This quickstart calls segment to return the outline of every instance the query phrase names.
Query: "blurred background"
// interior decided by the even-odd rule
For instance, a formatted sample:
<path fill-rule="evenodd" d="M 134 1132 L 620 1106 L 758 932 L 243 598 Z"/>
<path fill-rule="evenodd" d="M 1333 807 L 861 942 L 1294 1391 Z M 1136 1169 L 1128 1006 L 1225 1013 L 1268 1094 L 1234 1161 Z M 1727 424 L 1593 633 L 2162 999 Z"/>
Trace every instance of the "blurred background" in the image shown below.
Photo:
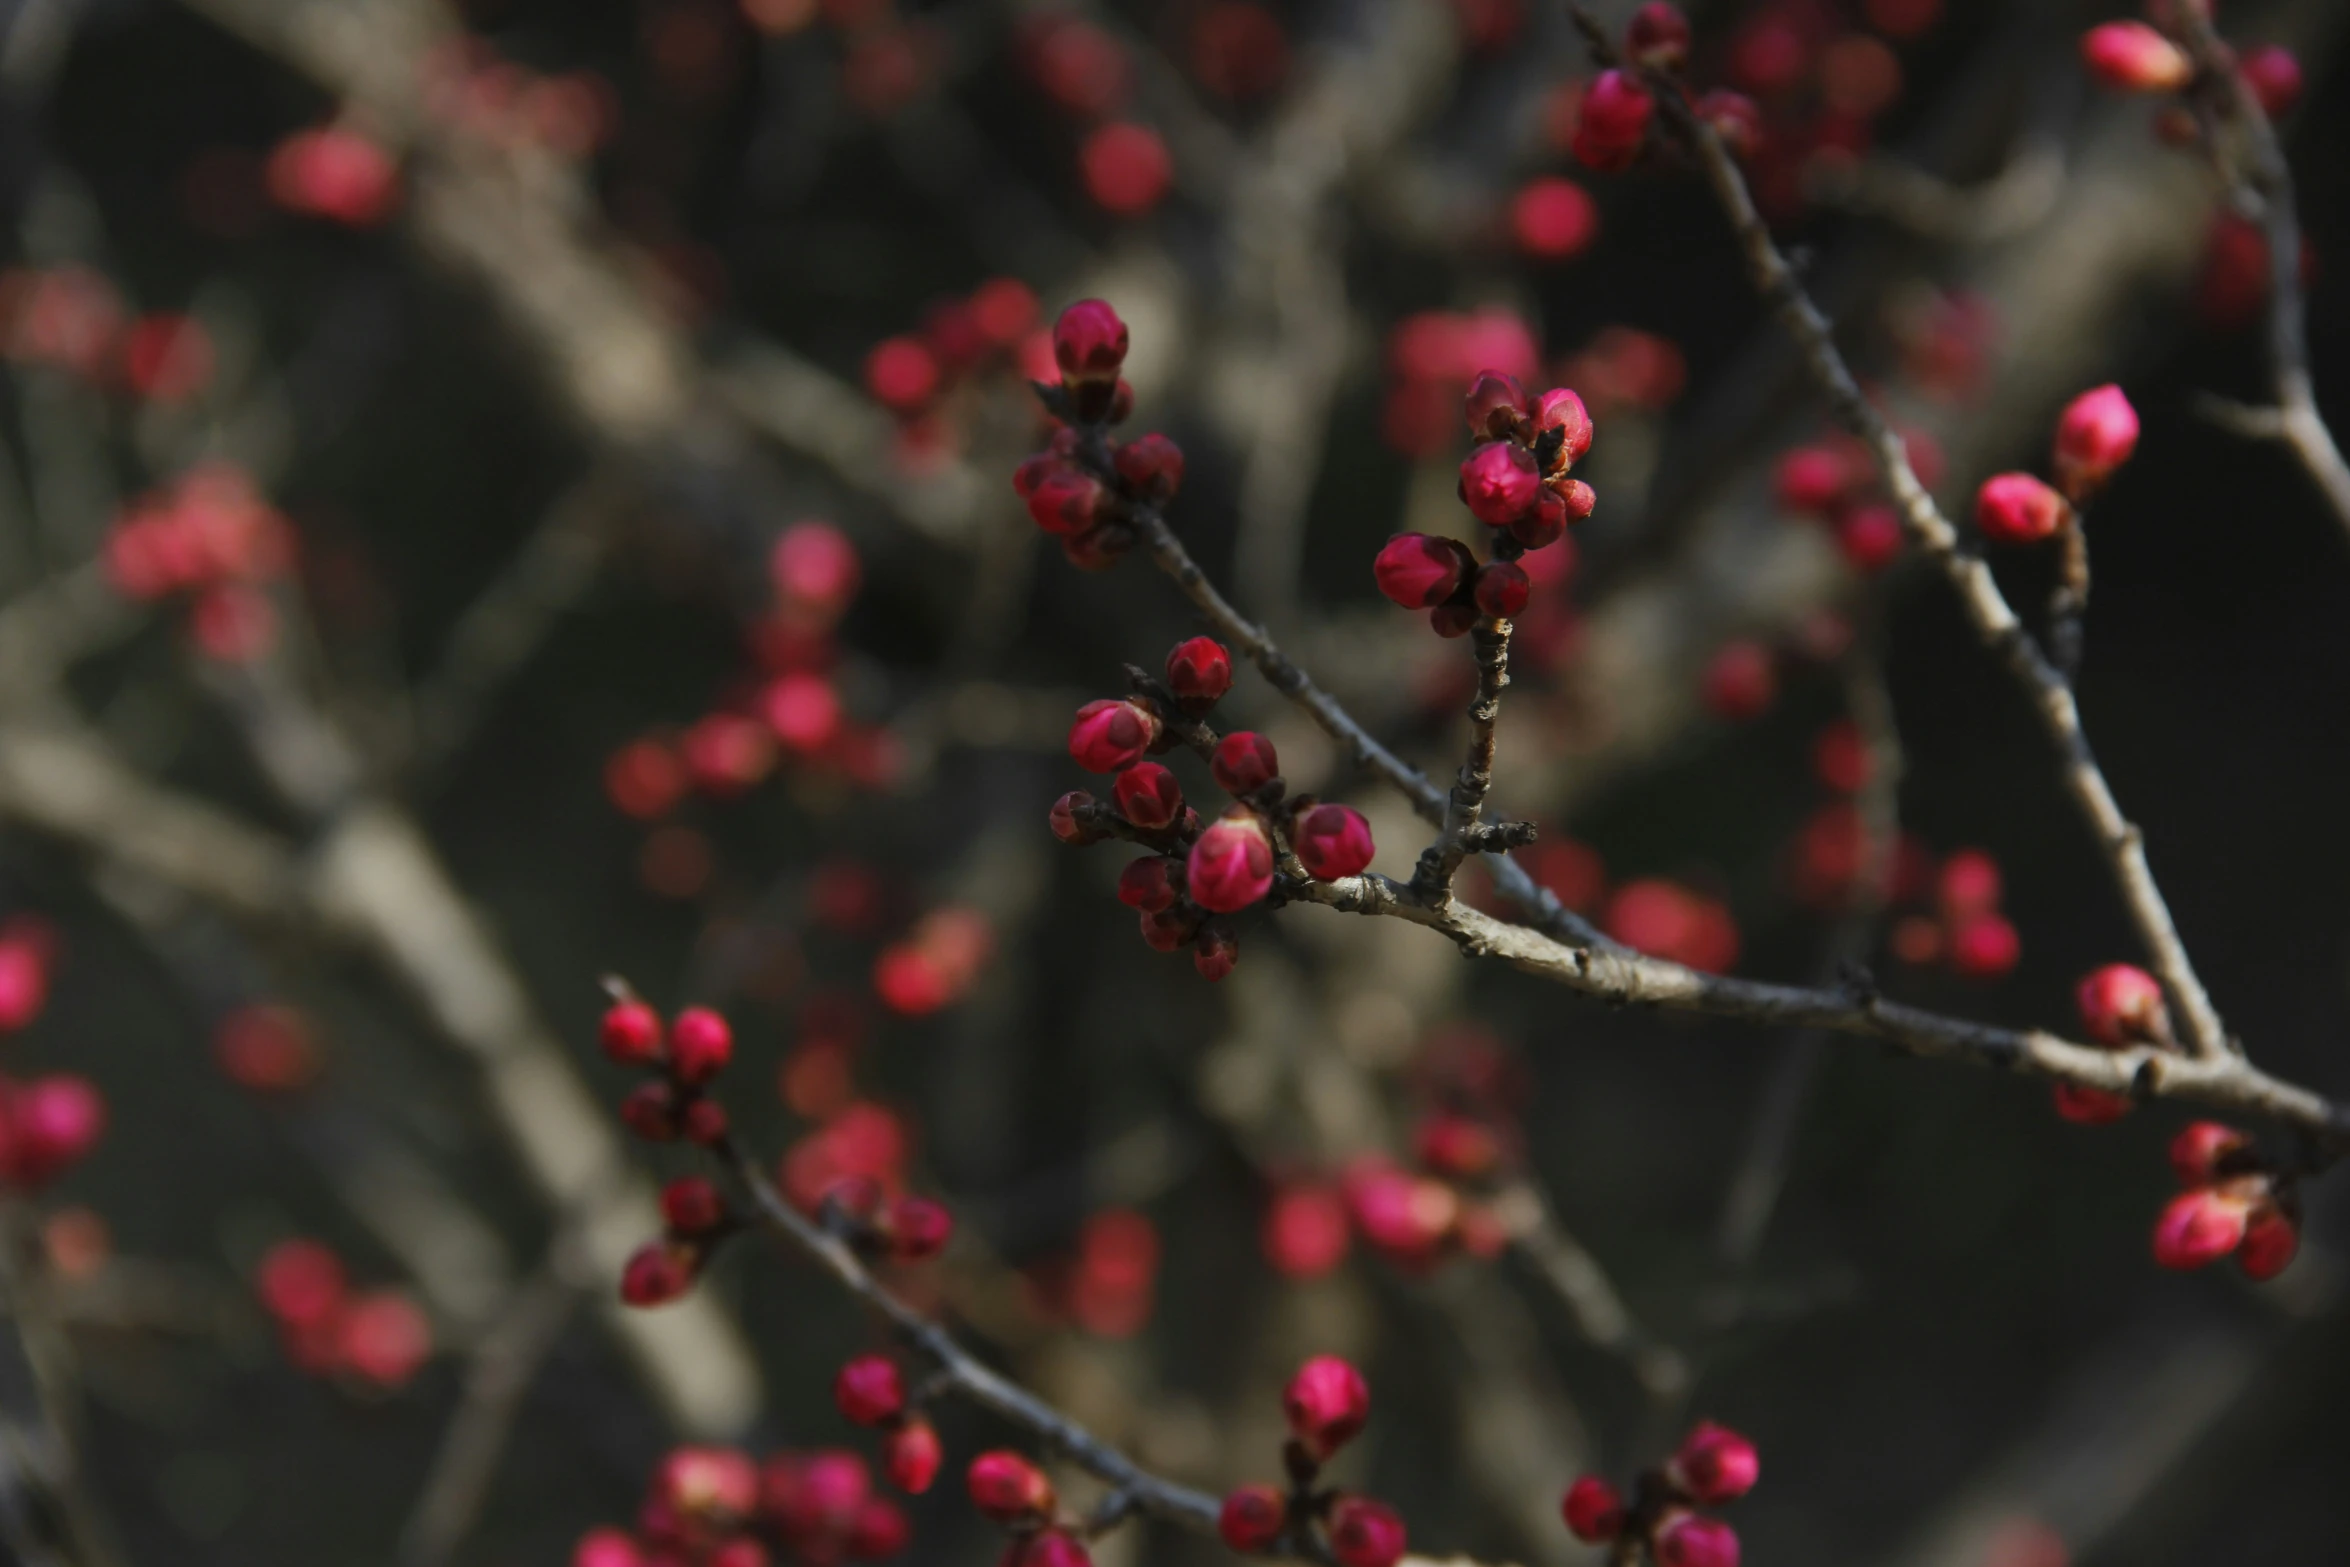
<path fill-rule="evenodd" d="M 586 1527 L 629 1520 L 659 1455 L 681 1438 L 871 1449 L 831 1408 L 832 1371 L 878 1336 L 829 1283 L 754 1239 L 733 1244 L 688 1303 L 624 1315 L 612 1283 L 686 1154 L 625 1142 L 594 1035 L 603 974 L 734 1019 L 728 1109 L 795 1191 L 848 1171 L 943 1197 L 960 1221 L 949 1258 L 907 1279 L 1004 1367 L 1170 1476 L 1211 1489 L 1277 1474 L 1280 1382 L 1311 1352 L 1357 1357 L 1378 1411 L 1345 1472 L 1401 1507 L 1423 1552 L 1574 1565 L 1556 1500 L 1584 1466 L 1629 1474 L 1704 1413 L 1758 1440 L 1764 1483 L 1733 1511 L 1749 1560 L 1955 1567 L 2338 1563 L 2350 1549 L 2343 1204 L 2314 1181 L 2304 1257 L 2276 1284 L 2159 1272 L 2146 1254 L 2176 1112 L 2069 1125 L 2039 1083 L 1720 1022 L 1605 1011 L 1397 922 L 1255 912 L 1221 985 L 1143 944 L 1113 888 L 1125 854 L 1053 840 L 1071 713 L 1202 627 L 1146 559 L 1081 573 L 1024 517 L 1008 475 L 1037 442 L 1052 313 L 1099 295 L 1131 323 L 1137 418 L 1188 455 L 1172 522 L 1215 577 L 1380 735 L 1434 774 L 1455 765 L 1471 661 L 1374 593 L 1368 559 L 1394 530 L 1471 533 L 1453 492 L 1463 388 L 1488 364 L 1591 404 L 1598 512 L 1541 564 L 1502 726 L 1499 806 L 1546 829 L 1526 868 L 1620 938 L 1706 967 L 1806 982 L 1860 960 L 1890 994 L 1970 1016 L 2067 1030 L 2081 973 L 2141 956 L 2035 724 L 1837 443 L 1687 169 L 1591 174 L 1566 152 L 1588 59 L 1560 7 L 1516 0 L 8 0 L 0 45 L 0 1016 L 14 1082 L 93 1081 L 105 1132 L 72 1170 L 8 1199 L 0 1534 L 24 1563 L 562 1563 Z M 1693 77 L 1761 104 L 1756 193 L 1951 510 L 1991 471 L 2035 467 L 2066 399 L 2118 380 L 2145 421 L 2139 456 L 2097 501 L 2081 693 L 2091 730 L 2219 1007 L 2265 1069 L 2338 1097 L 2350 1007 L 2350 537 L 2282 449 L 2231 432 L 2208 401 L 2264 396 L 2265 247 L 2207 158 L 2084 78 L 2076 36 L 2121 8 L 2034 0 L 1733 0 L 1694 6 Z M 2304 79 L 2288 110 L 2321 401 L 2347 355 L 2340 6 L 2227 0 L 2228 36 L 2293 49 Z M 1407 873 L 1424 831 L 1247 671 L 1220 712 L 1273 738 L 1290 781 L 1369 812 L 1390 874 Z M 1523 1153 L 1501 1191 L 1415 1176 L 1415 1126 L 1450 1105 Z M 915 1561 L 980 1560 L 998 1547 L 950 1483 L 912 1506 Z M 1892 906 L 1852 896 L 1865 823 L 1899 815 Z M 1100 1545 L 1106 1564 L 1204 1559 L 1213 1545 L 1137 1528 Z M 1396 1184 L 1461 1221 L 1408 1244 L 1377 1220 Z M 1998 569 L 2035 624 L 2054 564 L 2024 551 Z M 949 1410 L 948 1464 L 1014 1434 Z"/>

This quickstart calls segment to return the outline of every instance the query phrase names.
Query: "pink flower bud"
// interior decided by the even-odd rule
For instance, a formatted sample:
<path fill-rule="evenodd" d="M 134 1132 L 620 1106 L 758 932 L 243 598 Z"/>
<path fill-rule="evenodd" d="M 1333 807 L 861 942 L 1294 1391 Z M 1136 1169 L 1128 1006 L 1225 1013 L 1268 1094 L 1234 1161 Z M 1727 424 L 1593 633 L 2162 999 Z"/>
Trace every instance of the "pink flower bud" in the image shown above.
<path fill-rule="evenodd" d="M 644 1567 L 644 1559 L 632 1537 L 623 1531 L 611 1528 L 600 1528 L 589 1531 L 576 1542 L 569 1567 Z"/>
<path fill-rule="evenodd" d="M 1951 935 L 1950 958 L 1952 966 L 1961 976 L 1973 979 L 1995 979 L 2011 971 L 2020 958 L 2020 938 L 2013 924 L 1997 913 L 1983 913 L 1970 918 Z"/>
<path fill-rule="evenodd" d="M 1533 419 L 1536 441 L 1556 431 L 1562 432 L 1558 454 L 1548 470 L 1554 474 L 1564 471 L 1588 454 L 1595 429 L 1584 402 L 1575 391 L 1565 388 L 1555 388 L 1542 394 L 1535 404 Z"/>
<path fill-rule="evenodd" d="M 1406 1528 L 1400 1516 L 1384 1503 L 1358 1496 L 1344 1496 L 1334 1505 L 1327 1528 L 1331 1554 L 1340 1567 L 1393 1567 L 1404 1555 L 1407 1544 Z"/>
<path fill-rule="evenodd" d="M 79 1161 L 102 1135 L 106 1120 L 106 1104 L 94 1085 L 78 1075 L 58 1074 L 37 1079 L 24 1087 L 7 1110 L 5 1145 L 7 1174 L 17 1184 L 28 1189 L 41 1187 Z"/>
<path fill-rule="evenodd" d="M 2176 1270 L 2192 1270 L 2206 1265 L 2235 1250 L 2246 1236 L 2250 1205 L 2245 1199 L 2210 1188 L 2197 1188 L 2177 1195 L 2160 1214 L 2153 1235 L 2153 1254 L 2159 1265 Z"/>
<path fill-rule="evenodd" d="M 2303 87 L 2303 71 L 2297 59 L 2290 50 L 2278 45 L 2262 45 L 2245 50 L 2239 58 L 2238 69 L 2266 115 L 2274 118 L 2287 112 L 2300 97 Z"/>
<path fill-rule="evenodd" d="M 1295 853 L 1310 875 L 1323 882 L 1360 874 L 1372 861 L 1375 849 L 1367 819 L 1351 807 L 1325 802 L 1299 815 L 1292 829 Z"/>
<path fill-rule="evenodd" d="M 1472 603 L 1447 602 L 1430 611 L 1430 625 L 1438 636 L 1450 639 L 1465 635 L 1475 626 L 1480 614 Z"/>
<path fill-rule="evenodd" d="M 1156 502 L 1163 502 L 1175 495 L 1180 487 L 1184 472 L 1184 456 L 1179 446 L 1163 434 L 1149 433 L 1119 446 L 1114 458 L 1116 473 L 1132 494 Z"/>
<path fill-rule="evenodd" d="M 1563 1499 L 1562 1514 L 1571 1532 L 1578 1540 L 1594 1544 L 1614 1540 L 1624 1528 L 1626 1513 L 1621 1494 L 1613 1484 L 1599 1477 L 1583 1476 L 1571 1485 Z"/>
<path fill-rule="evenodd" d="M 2075 991 L 2084 1030 L 2094 1042 L 2116 1048 L 2143 1043 L 2156 1043 L 2169 1037 L 2169 1025 L 2162 989 L 2151 975 L 2132 964 L 2110 964 L 2095 970 L 2081 980 Z"/>
<path fill-rule="evenodd" d="M 1193 943 L 1193 962 L 1198 976 L 1212 983 L 1222 981 L 1236 967 L 1238 954 L 1237 938 L 1227 921 L 1217 919 L 1203 922 Z"/>
<path fill-rule="evenodd" d="M 871 1498 L 860 1508 L 843 1543 L 844 1553 L 855 1562 L 877 1561 L 900 1554 L 911 1541 L 911 1525 L 904 1512 L 894 1503 L 882 1498 Z"/>
<path fill-rule="evenodd" d="M 1092 475 L 1066 462 L 1053 462 L 1034 476 L 1024 499 L 1031 518 L 1042 531 L 1066 538 L 1080 536 L 1097 526 L 1107 508 L 1108 490 Z"/>
<path fill-rule="evenodd" d="M 1218 745 L 1211 761 L 1211 771 L 1216 783 L 1235 796 L 1245 796 L 1262 788 L 1279 775 L 1279 761 L 1273 745 L 1261 735 L 1251 731 L 1236 731 L 1224 737 Z"/>
<path fill-rule="evenodd" d="M 665 1240 L 646 1243 L 626 1261 L 620 1282 L 620 1298 L 631 1307 L 649 1308 L 677 1300 L 689 1290 L 694 1280 L 698 1257 L 692 1248 Z"/>
<path fill-rule="evenodd" d="M 1844 499 L 1850 475 L 1842 455 L 1826 446 L 1798 447 L 1782 455 L 1775 471 L 1774 488 L 1777 501 L 1782 508 L 1805 516 L 1824 516 Z"/>
<path fill-rule="evenodd" d="M 1691 36 L 1689 23 L 1677 6 L 1654 0 L 1639 7 L 1627 25 L 1624 46 L 1626 55 L 1639 64 L 1655 69 L 1671 71 L 1680 69 L 1686 62 Z"/>
<path fill-rule="evenodd" d="M 1561 504 L 1563 518 L 1569 524 L 1579 523 L 1592 515 L 1596 505 L 1596 491 L 1588 484 L 1575 478 L 1551 483 L 1545 493 L 1556 493 Z"/>
<path fill-rule="evenodd" d="M 1076 790 L 1065 793 L 1057 799 L 1048 814 L 1048 823 L 1055 836 L 1064 843 L 1079 847 L 1089 846 L 1102 840 L 1103 834 L 1100 830 L 1080 820 L 1078 815 L 1097 803 L 1088 791 Z"/>
<path fill-rule="evenodd" d="M 2298 1226 L 2272 1205 L 2255 1210 L 2247 1225 L 2243 1239 L 2237 1251 L 2237 1262 L 2241 1271 L 2251 1280 L 2262 1281 L 2277 1277 L 2297 1255 L 2299 1240 Z"/>
<path fill-rule="evenodd" d="M 1531 594 L 1531 582 L 1524 570 L 1512 561 L 1494 560 L 1481 567 L 1474 580 L 1472 594 L 1475 605 L 1483 615 L 1507 619 L 1523 610 Z"/>
<path fill-rule="evenodd" d="M 1701 699 L 1710 711 L 1729 722 L 1746 722 L 1768 710 L 1776 694 L 1776 674 L 1771 651 L 1756 641 L 1741 639 L 1724 644 L 1709 662 L 1701 680 Z"/>
<path fill-rule="evenodd" d="M 1128 327 L 1108 304 L 1095 298 L 1076 302 L 1063 311 L 1053 327 L 1054 356 L 1066 383 L 1115 383 L 1129 348 Z"/>
<path fill-rule="evenodd" d="M 1164 828 L 1177 819 L 1183 807 L 1183 795 L 1179 782 L 1168 768 L 1155 762 L 1143 761 L 1129 766 L 1118 773 L 1113 786 L 1113 797 L 1119 809 L 1129 822 L 1140 828 L 1155 830 Z"/>
<path fill-rule="evenodd" d="M 620 1120 L 637 1136 L 647 1141 L 662 1142 L 675 1140 L 679 1136 L 677 1095 L 672 1085 L 666 1082 L 649 1082 L 640 1085 L 624 1097 L 619 1108 Z"/>
<path fill-rule="evenodd" d="M 1186 640 L 1170 652 L 1165 666 L 1169 688 L 1188 712 L 1201 712 L 1214 705 L 1229 690 L 1232 683 L 1232 667 L 1229 652 L 1212 638 L 1201 636 Z"/>
<path fill-rule="evenodd" d="M 1730 1527 L 1719 1520 L 1685 1512 L 1666 1520 L 1655 1535 L 1654 1554 L 1657 1567 L 1738 1567 L 1740 1552 L 1738 1537 Z"/>
<path fill-rule="evenodd" d="M 700 1146 L 714 1146 L 727 1135 L 729 1122 L 723 1106 L 714 1099 L 703 1097 L 684 1104 L 679 1111 L 678 1120 L 679 1133 L 687 1141 Z"/>
<path fill-rule="evenodd" d="M 2084 494 L 2098 487 L 2135 452 L 2141 425 L 2133 407 L 2117 385 L 2108 384 L 2081 394 L 2068 405 L 2059 419 L 2054 442 L 2054 464 L 2061 483 L 2074 494 Z"/>
<path fill-rule="evenodd" d="M 903 1195 L 891 1199 L 877 1216 L 876 1227 L 893 1258 L 902 1261 L 921 1261 L 941 1254 L 953 1233 L 953 1217 L 946 1207 L 935 1201 L 917 1196 Z"/>
<path fill-rule="evenodd" d="M 2066 519 L 2069 511 L 2061 496 L 2030 474 L 2012 471 L 1987 479 L 1978 491 L 1974 518 L 1984 537 L 1992 543 L 2018 545 L 2038 542 L 2053 536 Z"/>
<path fill-rule="evenodd" d="M 711 1080 L 730 1060 L 734 1043 L 731 1029 L 724 1018 L 712 1009 L 696 1007 L 683 1010 L 671 1024 L 669 1044 L 671 1072 L 680 1083 L 696 1087 Z"/>
<path fill-rule="evenodd" d="M 1478 446 L 1464 459 L 1460 471 L 1460 492 L 1463 502 L 1478 519 L 1496 528 L 1506 526 L 1532 506 L 1540 487 L 1540 475 L 1530 451 L 1511 442 L 1497 441 Z"/>
<path fill-rule="evenodd" d="M 1871 504 L 1852 508 L 1838 520 L 1835 531 L 1839 552 L 1855 570 L 1865 575 L 1872 575 L 1890 565 L 1898 556 L 1903 543 L 1903 530 L 1897 513 L 1887 504 Z"/>
<path fill-rule="evenodd" d="M 2052 1084 L 2052 1100 L 2057 1114 L 2066 1121 L 2084 1125 L 2110 1124 L 2128 1115 L 2134 1107 L 2129 1096 L 2063 1082 Z"/>
<path fill-rule="evenodd" d="M 1955 922 L 1967 917 L 1995 910 L 2002 899 L 2003 878 L 1997 862 L 1988 854 L 1976 849 L 1962 849 L 1953 852 L 1947 857 L 1937 877 L 1935 896 L 1945 917 Z"/>
<path fill-rule="evenodd" d="M 1486 369 L 1479 372 L 1466 397 L 1465 414 L 1471 434 L 1481 440 L 1506 438 L 1514 433 L 1527 412 L 1526 393 L 1516 378 L 1500 370 Z"/>
<path fill-rule="evenodd" d="M 1117 894 L 1121 902 L 1144 913 L 1156 912 L 1167 908 L 1176 900 L 1177 892 L 1170 878 L 1170 862 L 1163 857 L 1152 856 L 1131 861 L 1121 872 Z"/>
<path fill-rule="evenodd" d="M 650 1006 L 634 1000 L 616 1003 L 605 1012 L 599 1026 L 599 1043 L 605 1054 L 612 1060 L 628 1065 L 648 1064 L 659 1057 L 663 1032 L 660 1016 Z"/>
<path fill-rule="evenodd" d="M 985 1517 L 1000 1523 L 1012 1523 L 1028 1518 L 1049 1516 L 1054 1506 L 1054 1490 L 1044 1473 L 1021 1455 L 1007 1450 L 993 1450 L 974 1457 L 967 1473 L 967 1487 L 973 1504 Z"/>
<path fill-rule="evenodd" d="M 1143 911 L 1139 921 L 1140 933 L 1145 943 L 1155 951 L 1169 953 L 1176 951 L 1193 939 L 1196 932 L 1196 916 L 1172 904 L 1162 909 Z"/>
<path fill-rule="evenodd" d="M 1136 762 L 1159 739 L 1161 724 L 1156 714 L 1136 703 L 1121 699 L 1104 699 L 1088 703 L 1079 710 L 1068 736 L 1069 755 L 1086 771 L 1114 773 Z"/>
<path fill-rule="evenodd" d="M 1644 137 L 1654 108 L 1653 97 L 1634 75 L 1621 70 L 1612 69 L 1601 72 L 1586 91 L 1581 102 L 1578 130 L 1596 146 L 1612 148 L 1636 147 Z"/>
<path fill-rule="evenodd" d="M 727 1219 L 726 1204 L 716 1185 L 706 1177 L 686 1176 L 667 1182 L 660 1195 L 660 1206 L 665 1224 L 672 1233 L 682 1237 L 698 1237 L 719 1229 Z"/>
<path fill-rule="evenodd" d="M 1414 1130 L 1414 1152 L 1421 1165 L 1432 1173 L 1453 1181 L 1481 1180 L 1498 1166 L 1502 1156 L 1502 1145 L 1493 1128 L 1464 1114 L 1440 1110 L 1427 1115 Z"/>
<path fill-rule="evenodd" d="M 1454 541 L 1425 534 L 1407 533 L 1393 536 L 1375 557 L 1374 572 L 1380 591 L 1393 602 L 1407 609 L 1423 609 L 1442 603 L 1455 593 L 1471 563 L 1466 551 Z"/>
<path fill-rule="evenodd" d="M 1287 1523 L 1287 1502 L 1282 1492 L 1274 1486 L 1259 1484 L 1239 1488 L 1225 1496 L 1218 1516 L 1218 1532 L 1224 1543 L 1235 1552 L 1250 1554 L 1270 1551 L 1281 1537 Z"/>
<path fill-rule="evenodd" d="M 881 1460 L 884 1476 L 892 1486 L 910 1495 L 925 1494 L 934 1481 L 943 1461 L 943 1449 L 935 1428 L 927 1418 L 915 1413 L 885 1435 L 881 1449 Z"/>
<path fill-rule="evenodd" d="M 1065 1530 L 1051 1529 L 1012 1543 L 999 1561 L 998 1567 L 1091 1567 L 1090 1555 L 1082 1542 Z"/>
<path fill-rule="evenodd" d="M 2197 1121 L 2189 1124 L 2175 1136 L 2169 1147 L 2168 1158 L 2181 1185 L 2192 1188 L 2207 1185 L 2220 1178 L 2222 1164 L 2249 1147 L 2248 1139 L 2235 1128 L 2214 1121 Z"/>
<path fill-rule="evenodd" d="M 857 1426 L 878 1426 L 898 1416 L 906 1406 L 904 1381 L 898 1365 L 885 1355 L 869 1354 L 855 1357 L 842 1366 L 834 1381 L 834 1401 L 844 1417 Z"/>
<path fill-rule="evenodd" d="M 1205 830 L 1191 848 L 1186 866 L 1186 885 L 1190 898 L 1201 907 L 1217 913 L 1236 912 L 1262 899 L 1272 886 L 1273 870 L 1271 846 L 1262 824 L 1246 809 L 1236 809 Z"/>
<path fill-rule="evenodd" d="M 652 1498 L 687 1521 L 708 1524 L 730 1523 L 749 1515 L 759 1503 L 759 1478 L 756 1468 L 744 1454 L 729 1448 L 693 1446 L 673 1449 L 656 1470 L 650 1488 Z"/>
<path fill-rule="evenodd" d="M 2084 64 L 2101 85 L 2124 92 L 2168 92 L 2184 87 L 2194 76 L 2191 58 L 2158 31 L 2143 22 L 2125 20 L 2096 25 L 2081 36 L 2080 48 Z"/>
<path fill-rule="evenodd" d="M 1689 1433 L 1668 1466 L 1668 1474 L 1694 1501 L 1711 1507 L 1736 1499 L 1752 1489 L 1759 1475 L 1759 1459 L 1753 1444 L 1747 1438 L 1716 1423 L 1703 1420 Z"/>
<path fill-rule="evenodd" d="M 1368 1386 L 1358 1369 L 1341 1357 L 1325 1355 L 1308 1360 L 1293 1377 L 1284 1392 L 1284 1410 L 1291 1433 L 1306 1453 L 1318 1462 L 1325 1461 L 1365 1428 L 1371 1408 Z"/>

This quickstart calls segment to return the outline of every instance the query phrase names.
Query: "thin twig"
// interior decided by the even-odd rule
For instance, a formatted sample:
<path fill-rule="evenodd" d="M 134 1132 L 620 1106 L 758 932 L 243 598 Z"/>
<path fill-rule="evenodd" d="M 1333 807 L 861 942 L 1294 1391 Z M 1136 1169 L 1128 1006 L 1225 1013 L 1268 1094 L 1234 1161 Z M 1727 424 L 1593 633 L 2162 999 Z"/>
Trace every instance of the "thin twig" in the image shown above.
<path fill-rule="evenodd" d="M 1518 1178 L 1497 1193 L 1490 1207 L 1519 1253 L 1554 1296 L 1566 1307 L 1581 1335 L 1595 1347 L 1621 1358 L 1652 1399 L 1676 1399 L 1691 1379 L 1688 1362 L 1678 1350 L 1656 1339 L 1637 1321 L 1597 1259 L 1558 1220 L 1543 1191 L 1531 1181 Z"/>
<path fill-rule="evenodd" d="M 1483 808 L 1492 783 L 1495 758 L 1496 729 L 1502 694 L 1510 682 L 1509 655 L 1512 622 L 1498 617 L 1479 621 L 1471 631 L 1479 680 L 1468 714 L 1472 728 L 1468 752 L 1447 799 L 1443 830 L 1437 842 L 1422 856 L 1414 882 L 1429 892 L 1449 895 L 1453 880 L 1482 823 Z"/>

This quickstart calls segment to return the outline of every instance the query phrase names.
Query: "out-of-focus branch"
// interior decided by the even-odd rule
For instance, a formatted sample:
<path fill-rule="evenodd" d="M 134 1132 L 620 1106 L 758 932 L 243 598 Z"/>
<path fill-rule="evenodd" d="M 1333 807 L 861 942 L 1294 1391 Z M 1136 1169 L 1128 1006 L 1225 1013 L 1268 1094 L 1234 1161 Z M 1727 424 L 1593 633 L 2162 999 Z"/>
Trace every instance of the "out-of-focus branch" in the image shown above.
<path fill-rule="evenodd" d="M 1495 1195 L 1492 1210 L 1516 1249 L 1551 1293 L 1565 1306 L 1582 1335 L 1595 1347 L 1623 1359 L 1652 1399 L 1676 1398 L 1690 1383 L 1690 1367 L 1679 1351 L 1653 1337 L 1634 1317 L 1606 1272 L 1588 1250 L 1560 1224 L 1546 1196 L 1532 1180 L 1516 1180 Z"/>
<path fill-rule="evenodd" d="M 2305 297 L 2302 284 L 2302 241 L 2291 171 L 2273 124 L 2207 14 L 2191 4 L 2174 7 L 2174 21 L 2201 73 L 2225 86 L 2230 115 L 2244 135 L 2248 158 L 2230 172 L 2239 183 L 2239 195 L 2257 207 L 2266 232 L 2270 272 L 2269 349 L 2276 404 L 2265 432 L 2290 450 L 2328 502 L 2341 526 L 2350 530 L 2350 469 L 2316 404 L 2308 354 Z"/>

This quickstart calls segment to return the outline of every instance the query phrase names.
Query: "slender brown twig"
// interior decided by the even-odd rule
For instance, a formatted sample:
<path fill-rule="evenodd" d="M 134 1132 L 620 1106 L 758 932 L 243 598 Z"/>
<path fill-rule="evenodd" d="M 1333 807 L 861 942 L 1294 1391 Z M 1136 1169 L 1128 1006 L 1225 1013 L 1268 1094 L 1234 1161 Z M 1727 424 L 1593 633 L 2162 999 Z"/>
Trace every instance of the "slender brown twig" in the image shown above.
<path fill-rule="evenodd" d="M 1509 655 L 1512 624 L 1506 617 L 1480 620 L 1471 631 L 1479 680 L 1470 708 L 1471 738 L 1467 754 L 1447 799 L 1443 830 L 1438 840 L 1422 858 L 1414 881 L 1428 890 L 1449 893 L 1454 878 L 1482 824 L 1483 807 L 1492 785 L 1495 760 L 1496 730 L 1502 694 L 1510 682 Z"/>

